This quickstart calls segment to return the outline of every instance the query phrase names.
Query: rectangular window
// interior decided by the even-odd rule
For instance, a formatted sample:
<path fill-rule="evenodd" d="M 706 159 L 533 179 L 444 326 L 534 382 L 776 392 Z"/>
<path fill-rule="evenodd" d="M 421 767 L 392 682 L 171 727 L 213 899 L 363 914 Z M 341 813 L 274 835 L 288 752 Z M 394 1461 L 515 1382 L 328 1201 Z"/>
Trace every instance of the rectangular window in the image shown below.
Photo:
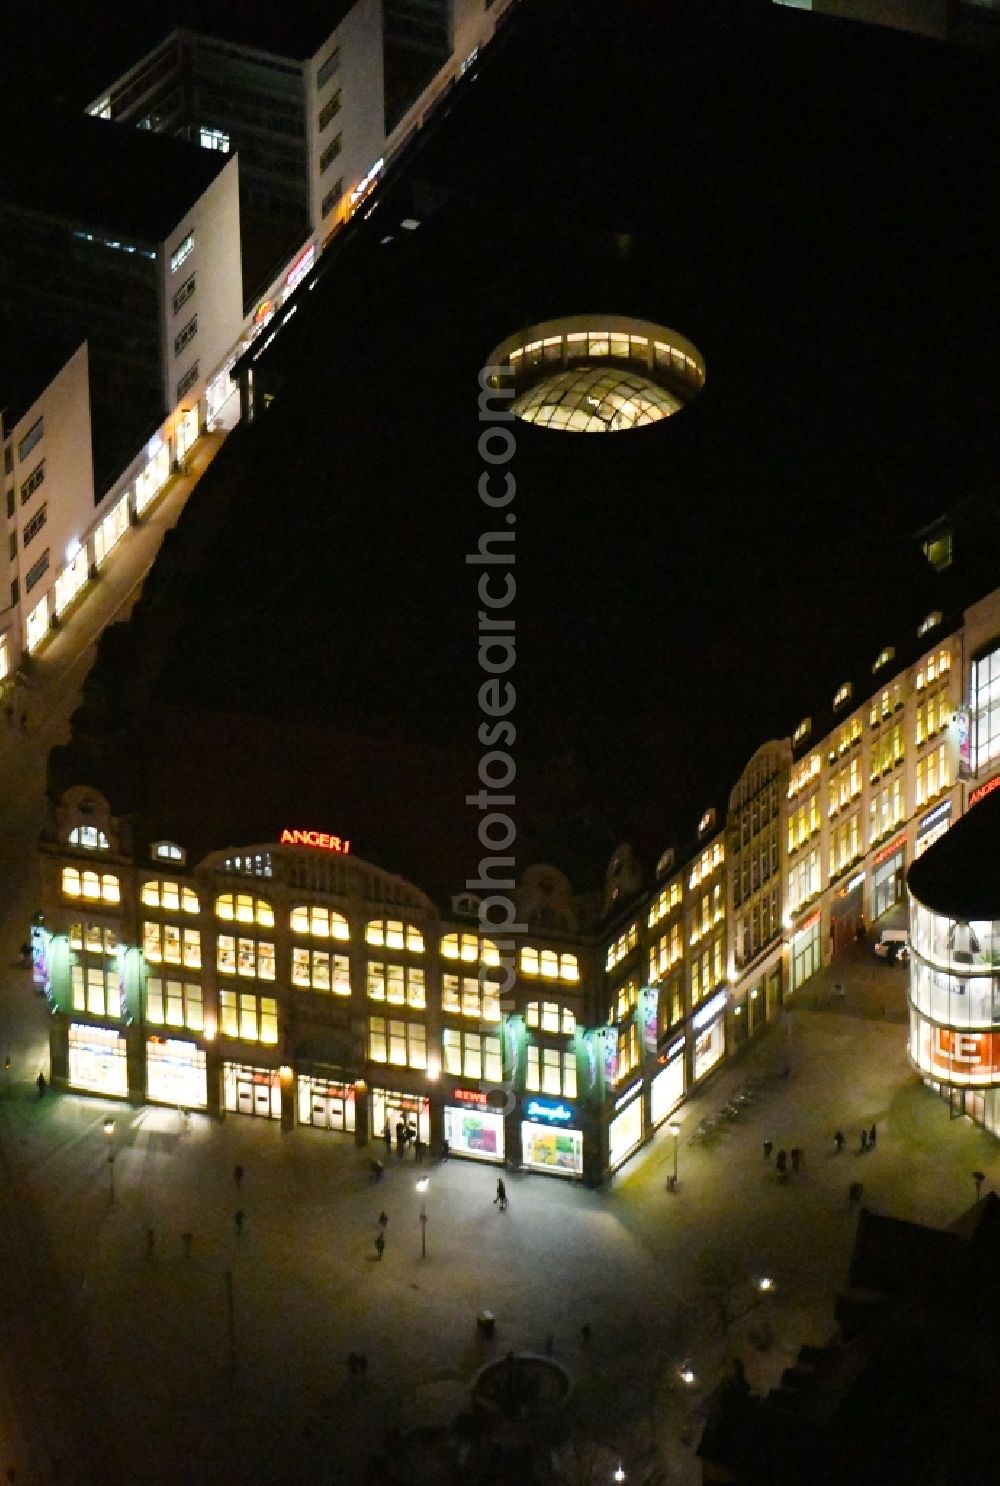
<path fill-rule="evenodd" d="M 199 142 L 202 148 L 213 150 L 223 153 L 228 153 L 230 149 L 230 135 L 221 129 L 207 126 L 199 126 Z"/>
<path fill-rule="evenodd" d="M 339 112 L 342 104 L 342 90 L 338 88 L 319 113 L 318 125 L 321 132 Z"/>
<path fill-rule="evenodd" d="M 176 314 L 179 310 L 192 296 L 195 292 L 196 286 L 196 277 L 193 273 L 184 282 L 173 296 L 173 313 Z"/>
<path fill-rule="evenodd" d="M 31 451 L 38 443 L 44 434 L 44 418 L 40 417 L 28 430 L 18 444 L 18 458 L 22 462 Z M 9 474 L 11 468 L 6 465 L 6 450 L 5 453 L 5 465 Z"/>
<path fill-rule="evenodd" d="M 174 350 L 175 356 L 179 355 L 184 349 L 196 336 L 198 328 L 198 318 L 196 313 L 175 337 L 174 342 Z"/>
<path fill-rule="evenodd" d="M 175 272 L 190 256 L 194 249 L 194 234 L 190 231 L 171 254 L 170 261 L 171 272 Z"/>
<path fill-rule="evenodd" d="M 367 969 L 367 994 L 370 999 L 387 1002 L 392 1005 L 407 1005 L 414 1009 L 425 1009 L 425 978 L 423 968 L 369 961 Z"/>
<path fill-rule="evenodd" d="M 339 68 L 339 58 L 340 48 L 336 46 L 320 65 L 317 72 L 317 87 L 321 89 Z"/>
<path fill-rule="evenodd" d="M 178 402 L 182 399 L 189 390 L 196 384 L 199 374 L 199 364 L 196 360 L 189 370 L 180 379 L 177 384 L 176 394 L 176 398 Z"/>
<path fill-rule="evenodd" d="M 20 501 L 22 505 L 26 504 L 37 489 L 41 486 L 45 479 L 45 461 L 43 458 L 34 468 L 22 484 L 20 488 Z"/>
<path fill-rule="evenodd" d="M 50 550 L 46 549 L 25 576 L 25 593 L 29 592 L 41 578 L 48 569 L 50 560 Z"/>
<path fill-rule="evenodd" d="M 333 161 L 341 152 L 342 144 L 342 133 L 338 133 L 322 153 L 320 157 L 320 168 L 321 174 L 325 172 Z"/>

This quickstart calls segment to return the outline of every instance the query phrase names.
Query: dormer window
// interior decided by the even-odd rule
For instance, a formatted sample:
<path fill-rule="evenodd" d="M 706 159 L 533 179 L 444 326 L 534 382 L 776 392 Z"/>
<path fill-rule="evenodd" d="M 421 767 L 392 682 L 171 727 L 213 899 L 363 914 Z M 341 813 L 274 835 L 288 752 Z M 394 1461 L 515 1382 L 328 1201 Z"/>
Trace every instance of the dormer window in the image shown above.
<path fill-rule="evenodd" d="M 798 744 L 808 737 L 811 732 L 812 726 L 812 722 L 811 718 L 805 718 L 799 724 L 795 730 L 793 736 L 793 743 Z"/>
<path fill-rule="evenodd" d="M 843 706 L 851 699 L 852 693 L 852 686 L 850 682 L 846 682 L 836 691 L 833 701 L 833 708 L 836 710 Z"/>
<path fill-rule="evenodd" d="M 153 844 L 151 855 L 153 859 L 178 863 L 184 863 L 186 856 L 185 850 L 174 842 L 162 841 Z"/>
<path fill-rule="evenodd" d="M 922 636 L 941 624 L 943 618 L 941 611 L 933 611 L 925 617 L 918 627 L 917 632 L 918 637 Z"/>
<path fill-rule="evenodd" d="M 895 655 L 895 651 L 894 647 L 890 646 L 883 648 L 873 665 L 872 669 L 874 673 L 894 659 Z"/>
<path fill-rule="evenodd" d="M 715 807 L 710 807 L 703 815 L 700 820 L 698 826 L 698 836 L 701 837 L 714 828 L 716 816 Z"/>
<path fill-rule="evenodd" d="M 109 850 L 109 840 L 105 833 L 96 826 L 88 825 L 76 826 L 70 831 L 68 839 L 70 845 L 92 850 Z"/>

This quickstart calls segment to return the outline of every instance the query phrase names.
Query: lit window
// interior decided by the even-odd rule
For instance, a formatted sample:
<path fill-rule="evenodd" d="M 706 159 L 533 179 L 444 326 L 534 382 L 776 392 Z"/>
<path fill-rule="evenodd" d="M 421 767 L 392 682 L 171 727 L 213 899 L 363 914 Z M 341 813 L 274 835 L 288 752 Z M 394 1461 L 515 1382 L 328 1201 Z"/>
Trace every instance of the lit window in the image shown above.
<path fill-rule="evenodd" d="M 166 1025 L 200 1032 L 204 1029 L 203 994 L 200 984 L 149 976 L 147 980 L 146 993 L 146 1020 L 154 1025 Z"/>
<path fill-rule="evenodd" d="M 103 831 L 92 825 L 76 826 L 69 834 L 69 844 L 89 849 L 102 850 L 110 849 L 108 838 Z"/>
<path fill-rule="evenodd" d="M 274 914 L 272 906 L 264 900 L 255 898 L 248 894 L 230 894 L 219 895 L 216 900 L 216 914 L 219 919 L 244 923 L 254 923 L 263 927 L 274 927 Z"/>
<path fill-rule="evenodd" d="M 175 272 L 190 256 L 194 249 L 194 234 L 190 231 L 172 252 L 170 258 L 170 264 L 171 272 Z"/>
<path fill-rule="evenodd" d="M 300 987 L 342 995 L 351 995 L 349 960 L 346 955 L 332 955 L 327 951 L 295 946 L 292 950 L 292 984 Z"/>
<path fill-rule="evenodd" d="M 217 941 L 217 969 L 224 974 L 237 974 L 244 977 L 275 980 L 274 944 L 248 938 L 219 935 Z"/>
<path fill-rule="evenodd" d="M 248 1041 L 276 1045 L 278 1038 L 277 1001 L 271 997 L 259 996 L 251 992 L 220 989 L 219 994 L 220 1028 L 222 1035 Z"/>
<path fill-rule="evenodd" d="M 222 153 L 228 153 L 230 149 L 230 137 L 227 133 L 220 129 L 212 127 L 201 126 L 199 130 L 199 142 L 202 148 L 218 151 Z"/>
<path fill-rule="evenodd" d="M 490 966 L 496 966 L 500 964 L 499 952 L 495 943 L 489 939 L 466 933 L 453 933 L 443 936 L 440 942 L 440 951 L 443 958 L 458 959 L 473 963 L 477 961 Z"/>
<path fill-rule="evenodd" d="M 835 694 L 833 701 L 833 706 L 835 710 L 845 704 L 850 700 L 852 693 L 852 688 L 851 683 L 847 682 L 842 684 Z"/>
<path fill-rule="evenodd" d="M 485 1079 L 498 1084 L 502 1078 L 502 1066 L 500 1037 L 456 1029 L 445 1029 L 442 1034 L 442 1048 L 444 1069 L 449 1075 L 474 1079 Z"/>
<path fill-rule="evenodd" d="M 397 1005 L 407 1005 L 414 1009 L 425 1009 L 425 981 L 423 968 L 408 965 L 369 961 L 367 969 L 367 994 L 370 999 Z"/>
<path fill-rule="evenodd" d="M 199 914 L 200 906 L 197 894 L 193 890 L 174 881 L 149 880 L 143 883 L 141 889 L 141 901 L 145 906 L 162 908 L 169 911 L 181 911 L 191 914 Z"/>
<path fill-rule="evenodd" d="M 152 852 L 155 859 L 182 863 L 185 859 L 185 852 L 178 844 L 170 842 L 159 842 L 154 844 Z"/>
<path fill-rule="evenodd" d="M 572 1010 L 551 1002 L 529 1002 L 526 1008 L 525 1019 L 529 1027 L 553 1033 L 572 1034 L 576 1027 L 576 1017 Z"/>
<path fill-rule="evenodd" d="M 527 1050 L 526 1089 L 530 1092 L 543 1093 L 575 1099 L 577 1093 L 576 1052 L 530 1044 Z"/>
<path fill-rule="evenodd" d="M 347 942 L 350 937 L 347 919 L 339 913 L 321 906 L 295 906 L 291 913 L 291 928 L 293 932 L 320 938 L 327 938 Z"/>
<path fill-rule="evenodd" d="M 478 977 L 462 977 L 451 974 L 443 974 L 441 1003 L 443 1012 L 453 1015 L 458 1015 L 489 1022 L 500 1022 L 499 998 L 496 989 L 488 982 L 481 984 Z"/>
<path fill-rule="evenodd" d="M 372 920 L 367 923 L 365 935 L 367 943 L 392 949 L 404 949 L 412 953 L 422 953 L 424 949 L 424 941 L 422 931 L 414 925 L 395 920 Z"/>
<path fill-rule="evenodd" d="M 373 1016 L 369 1018 L 369 1056 L 372 1061 L 385 1062 L 422 1069 L 426 1068 L 426 1029 L 422 1024 Z"/>

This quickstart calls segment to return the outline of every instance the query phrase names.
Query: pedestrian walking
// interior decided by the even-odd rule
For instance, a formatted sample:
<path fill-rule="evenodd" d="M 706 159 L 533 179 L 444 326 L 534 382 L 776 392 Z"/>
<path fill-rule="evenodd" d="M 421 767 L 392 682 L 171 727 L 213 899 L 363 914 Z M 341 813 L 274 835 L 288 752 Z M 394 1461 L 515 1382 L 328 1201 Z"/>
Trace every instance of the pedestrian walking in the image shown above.
<path fill-rule="evenodd" d="M 770 1139 L 763 1141 L 763 1148 L 765 1159 L 770 1159 L 773 1148 L 773 1143 Z"/>
<path fill-rule="evenodd" d="M 976 1196 L 977 1202 L 981 1196 L 982 1186 L 986 1178 L 986 1174 L 980 1170 L 976 1170 L 971 1174 L 976 1185 Z"/>
<path fill-rule="evenodd" d="M 401 1118 L 396 1124 L 395 1129 L 397 1148 L 397 1157 L 402 1158 L 405 1150 L 406 1132 L 406 1127 Z"/>
<path fill-rule="evenodd" d="M 47 1085 L 45 1077 L 43 1072 L 39 1072 L 36 1082 L 36 1086 L 38 1091 L 38 1098 L 42 1099 L 45 1094 Z"/>
<path fill-rule="evenodd" d="M 498 1179 L 497 1184 L 496 1194 L 493 1205 L 498 1205 L 500 1211 L 505 1210 L 507 1205 L 507 1197 L 505 1185 L 503 1179 Z"/>
<path fill-rule="evenodd" d="M 447 1139 L 443 1139 L 441 1145 L 441 1151 L 440 1158 L 442 1162 L 448 1161 L 450 1154 L 450 1143 Z"/>
<path fill-rule="evenodd" d="M 31 947 L 29 941 L 23 941 L 19 950 L 20 963 L 23 969 L 29 965 L 31 956 Z"/>
<path fill-rule="evenodd" d="M 244 1167 L 240 1164 L 236 1164 L 233 1173 L 235 1183 L 239 1187 L 242 1183 L 244 1175 Z"/>
<path fill-rule="evenodd" d="M 384 1173 L 384 1166 L 381 1160 L 375 1159 L 370 1160 L 370 1169 L 373 1182 L 380 1182 Z"/>
<path fill-rule="evenodd" d="M 379 1215 L 378 1222 L 383 1231 L 387 1228 L 388 1220 L 388 1216 L 384 1209 Z"/>
<path fill-rule="evenodd" d="M 800 1171 L 802 1165 L 803 1155 L 801 1148 L 792 1148 L 791 1155 L 792 1168 L 794 1172 Z"/>
<path fill-rule="evenodd" d="M 589 1322 L 584 1322 L 581 1328 L 581 1342 L 586 1345 L 590 1343 L 592 1336 L 592 1330 Z"/>
<path fill-rule="evenodd" d="M 787 1162 L 788 1158 L 787 1153 L 784 1149 L 778 1151 L 776 1159 L 776 1165 L 779 1175 L 784 1176 L 787 1172 Z"/>
<path fill-rule="evenodd" d="M 860 1148 L 859 1153 L 863 1153 L 867 1152 L 869 1148 L 868 1141 L 868 1130 L 862 1130 L 860 1138 Z"/>
<path fill-rule="evenodd" d="M 414 1149 L 415 1159 L 417 1163 L 422 1163 L 425 1145 L 418 1133 L 414 1141 Z"/>
<path fill-rule="evenodd" d="M 876 1141 L 877 1131 L 876 1122 L 871 1125 L 868 1135 L 869 1147 L 873 1151 L 876 1146 Z"/>
<path fill-rule="evenodd" d="M 241 1209 L 234 1212 L 234 1222 L 237 1236 L 242 1235 L 245 1217 L 244 1211 Z"/>
<path fill-rule="evenodd" d="M 834 1133 L 834 1138 L 837 1154 L 842 1153 L 845 1143 L 845 1137 L 842 1131 L 838 1130 Z"/>
<path fill-rule="evenodd" d="M 190 1256 L 193 1240 L 193 1234 L 186 1230 L 181 1236 L 183 1249 L 185 1256 Z"/>
<path fill-rule="evenodd" d="M 383 1135 L 386 1147 L 387 1154 L 391 1154 L 393 1141 L 391 1123 L 387 1117 L 385 1124 Z"/>
<path fill-rule="evenodd" d="M 375 1244 L 378 1261 L 382 1262 L 386 1241 L 384 1232 L 380 1232 L 375 1240 Z"/>

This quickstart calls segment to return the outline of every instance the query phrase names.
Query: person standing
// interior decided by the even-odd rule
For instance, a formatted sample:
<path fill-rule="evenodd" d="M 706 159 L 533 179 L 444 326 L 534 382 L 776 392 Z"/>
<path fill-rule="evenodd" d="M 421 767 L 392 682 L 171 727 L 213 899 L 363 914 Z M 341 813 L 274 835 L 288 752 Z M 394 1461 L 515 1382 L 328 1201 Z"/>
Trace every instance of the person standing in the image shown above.
<path fill-rule="evenodd" d="M 496 1195 L 493 1203 L 498 1206 L 501 1211 L 505 1210 L 507 1205 L 507 1197 L 505 1184 L 502 1178 L 497 1181 Z"/>
<path fill-rule="evenodd" d="M 795 1173 L 801 1169 L 803 1153 L 801 1148 L 792 1148 L 791 1153 L 792 1168 Z"/>
<path fill-rule="evenodd" d="M 860 1148 L 859 1153 L 865 1153 L 868 1149 L 868 1131 L 863 1128 L 860 1138 Z"/>
<path fill-rule="evenodd" d="M 383 1135 L 386 1147 L 387 1154 L 391 1154 L 393 1141 L 392 1136 L 392 1129 L 389 1117 L 387 1115 Z"/>
<path fill-rule="evenodd" d="M 375 1244 L 378 1262 L 382 1262 L 386 1241 L 384 1232 L 380 1231 L 375 1240 Z"/>
<path fill-rule="evenodd" d="M 845 1142 L 845 1137 L 842 1131 L 836 1130 L 834 1137 L 837 1154 L 842 1153 Z"/>
<path fill-rule="evenodd" d="M 776 1162 L 776 1167 L 779 1175 L 784 1176 L 787 1172 L 787 1152 L 783 1149 L 778 1151 Z"/>
<path fill-rule="evenodd" d="M 44 1073 L 40 1071 L 36 1081 L 36 1085 L 38 1092 L 38 1098 L 42 1099 L 45 1094 L 47 1085 Z"/>
<path fill-rule="evenodd" d="M 234 1213 L 234 1221 L 237 1236 L 241 1236 L 243 1232 L 245 1216 L 244 1212 L 241 1208 Z"/>
<path fill-rule="evenodd" d="M 388 1215 L 384 1210 L 379 1213 L 378 1222 L 384 1233 L 385 1229 L 386 1230 L 388 1222 Z"/>
<path fill-rule="evenodd" d="M 773 1143 L 770 1139 L 763 1141 L 763 1148 L 765 1159 L 770 1159 L 773 1148 Z"/>
<path fill-rule="evenodd" d="M 869 1149 L 874 1150 L 876 1146 L 877 1127 L 875 1122 L 873 1122 L 868 1133 L 868 1139 Z"/>
<path fill-rule="evenodd" d="M 235 1165 L 233 1174 L 235 1182 L 238 1187 L 242 1184 L 244 1173 L 244 1167 L 240 1164 Z"/>

